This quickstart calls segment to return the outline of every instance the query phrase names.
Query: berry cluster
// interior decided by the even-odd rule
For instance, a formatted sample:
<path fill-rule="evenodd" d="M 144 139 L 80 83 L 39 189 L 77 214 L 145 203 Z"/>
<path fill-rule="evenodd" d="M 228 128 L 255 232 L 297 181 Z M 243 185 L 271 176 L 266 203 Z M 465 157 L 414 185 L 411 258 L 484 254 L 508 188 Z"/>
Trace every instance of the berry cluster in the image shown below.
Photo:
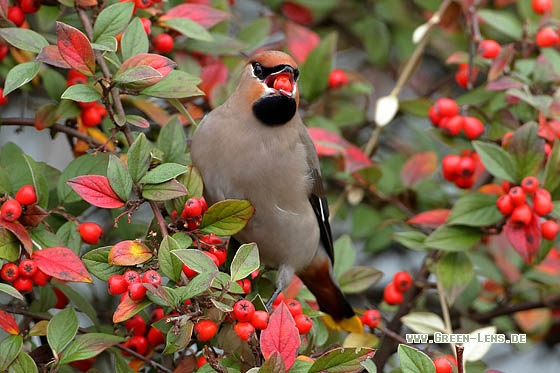
<path fill-rule="evenodd" d="M 535 37 L 535 42 L 538 47 L 543 48 L 547 48 L 551 47 L 558 46 L 559 40 L 559 36 L 557 31 L 551 27 L 546 26 L 546 22 L 541 22 L 545 25 L 537 33 Z M 541 15 L 547 15 L 552 9 L 552 0 L 532 0 L 532 8 L 535 13 Z"/>
<path fill-rule="evenodd" d="M 7 15 L 7 19 L 13 23 L 17 27 L 22 27 L 25 22 L 25 14 L 31 14 L 36 13 L 39 9 L 41 5 L 40 0 L 16 0 L 15 5 L 8 7 Z"/>
<path fill-rule="evenodd" d="M 538 217 L 544 217 L 550 213 L 553 209 L 552 199 L 548 190 L 541 188 L 538 179 L 533 176 L 527 176 L 522 181 L 520 186 L 513 186 L 508 182 L 502 183 L 502 188 L 505 193 L 496 200 L 496 205 L 498 209 L 503 215 L 508 217 L 508 222 L 517 228 L 521 228 L 530 224 L 535 213 Z M 553 220 L 546 220 L 541 223 L 541 236 L 546 239 L 553 240 L 558 232 L 559 228 L 558 223 Z M 531 200 L 526 197 L 530 196 Z"/>
<path fill-rule="evenodd" d="M 174 210 L 171 217 L 174 222 L 183 227 L 189 231 L 193 231 L 198 228 L 202 220 L 204 213 L 208 210 L 208 206 L 206 202 L 204 197 L 198 198 L 190 198 L 186 201 L 180 216 L 184 220 L 180 220 L 178 214 Z"/>
<path fill-rule="evenodd" d="M 474 140 L 478 138 L 483 134 L 485 129 L 483 124 L 477 117 L 459 115 L 459 108 L 457 104 L 454 100 L 447 98 L 439 98 L 429 109 L 428 115 L 433 125 L 441 130 L 447 136 L 453 137 L 458 135 L 462 131 L 467 138 L 471 140 Z"/>
<path fill-rule="evenodd" d="M 138 314 L 125 321 L 125 326 L 127 333 L 130 336 L 122 345 L 142 355 L 146 355 L 150 346 L 157 346 L 165 342 L 165 338 L 162 332 L 152 324 L 165 317 L 164 310 L 160 307 L 153 309 L 151 316 L 151 326 L 148 326 L 143 317 Z M 123 351 L 123 355 L 128 355 L 127 351 Z"/>
<path fill-rule="evenodd" d="M 218 267 L 225 263 L 227 256 L 227 251 L 225 245 L 225 241 L 217 236 L 213 233 L 203 236 L 198 239 L 199 245 L 203 252 L 205 254 L 212 260 L 217 267 Z M 187 278 L 191 279 L 199 273 L 189 267 L 185 264 L 183 264 L 182 269 Z M 249 291 L 245 293 L 250 292 L 250 281 L 249 284 Z M 239 284 L 244 287 L 241 283 Z"/>
<path fill-rule="evenodd" d="M 442 160 L 442 173 L 444 178 L 449 181 L 454 182 L 457 187 L 465 189 L 468 189 L 472 187 L 475 181 L 477 170 L 483 167 L 481 162 L 477 153 L 472 151 L 466 150 L 460 155 L 452 154 L 445 156 Z"/>
<path fill-rule="evenodd" d="M 33 259 L 22 259 L 19 263 L 15 262 L 7 262 L 3 264 L 0 270 L 0 276 L 2 280 L 8 283 L 11 283 L 14 288 L 22 293 L 26 293 L 31 292 L 33 285 L 43 286 L 47 284 L 51 277 L 40 270 Z"/>
<path fill-rule="evenodd" d="M 436 358 L 433 361 L 435 368 L 436 373 L 452 373 L 455 366 L 456 368 L 457 366 L 457 360 L 451 355 L 444 355 L 446 356 Z"/>
<path fill-rule="evenodd" d="M 104 106 L 96 101 L 90 102 L 77 102 L 81 110 L 80 115 L 80 119 L 83 126 L 88 127 L 94 127 L 100 124 L 104 118 L 108 114 Z M 70 70 L 67 77 L 66 85 L 69 87 L 76 84 L 87 84 L 87 77 L 83 74 L 75 70 Z"/>
<path fill-rule="evenodd" d="M 35 204 L 37 201 L 37 196 L 33 185 L 24 185 L 16 192 L 15 199 L 9 199 L 4 202 L 0 207 L 0 217 L 4 220 L 8 222 L 13 222 L 19 219 L 23 212 L 25 207 Z"/>
<path fill-rule="evenodd" d="M 412 287 L 412 277 L 408 272 L 404 271 L 400 271 L 395 273 L 393 277 L 393 281 L 387 284 L 384 290 L 384 300 L 387 304 L 391 305 L 395 305 L 403 303 L 404 298 L 404 293 Z"/>
<path fill-rule="evenodd" d="M 162 281 L 161 275 L 156 270 L 149 270 L 140 275 L 136 270 L 129 269 L 122 275 L 113 275 L 108 278 L 108 292 L 113 295 L 119 295 L 127 293 L 130 299 L 134 301 L 139 301 L 143 300 L 146 294 L 147 290 L 144 284 L 150 284 L 157 287 L 161 285 Z"/>

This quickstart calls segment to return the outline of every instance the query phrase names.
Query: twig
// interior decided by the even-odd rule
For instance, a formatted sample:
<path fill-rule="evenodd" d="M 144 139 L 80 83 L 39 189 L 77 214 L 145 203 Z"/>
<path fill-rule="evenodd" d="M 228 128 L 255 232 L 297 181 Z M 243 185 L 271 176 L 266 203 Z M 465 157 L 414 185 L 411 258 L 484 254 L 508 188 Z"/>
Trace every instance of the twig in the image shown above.
<path fill-rule="evenodd" d="M 507 315 L 522 311 L 545 307 L 560 307 L 560 294 L 558 294 L 542 300 L 524 302 L 515 304 L 510 306 L 499 308 L 489 311 L 481 313 L 475 313 L 469 312 L 466 316 L 475 321 L 482 323 L 486 323 L 490 321 L 496 317 Z"/>
<path fill-rule="evenodd" d="M 456 345 L 455 347 L 455 351 L 457 360 L 457 363 L 458 373 L 463 373 L 464 371 L 463 354 L 464 350 L 464 346 L 460 345 Z"/>
<path fill-rule="evenodd" d="M 159 207 L 155 201 L 150 200 L 149 203 L 151 208 L 154 213 L 156 219 L 160 228 L 163 237 L 167 236 L 168 235 L 167 224 L 159 208 Z"/>
<path fill-rule="evenodd" d="M 452 328 L 450 316 L 442 284 L 439 278 L 437 280 L 437 290 L 441 308 L 444 322 L 444 326 L 446 334 L 452 334 L 453 331 Z M 452 351 L 455 351 L 456 344 L 452 342 L 450 343 Z"/>

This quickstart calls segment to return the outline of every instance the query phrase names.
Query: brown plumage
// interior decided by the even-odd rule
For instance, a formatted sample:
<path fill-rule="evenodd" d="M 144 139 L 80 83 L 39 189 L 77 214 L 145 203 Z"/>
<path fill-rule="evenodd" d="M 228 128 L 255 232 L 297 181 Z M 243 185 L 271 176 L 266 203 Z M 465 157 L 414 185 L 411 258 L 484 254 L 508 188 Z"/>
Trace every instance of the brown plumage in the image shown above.
<path fill-rule="evenodd" d="M 340 290 L 332 274 L 333 252 L 332 239 L 328 218 L 328 207 L 324 197 L 318 157 L 312 141 L 297 111 L 299 96 L 297 85 L 298 70 L 295 61 L 287 54 L 276 51 L 267 51 L 256 55 L 244 68 L 237 88 L 223 105 L 216 108 L 203 119 L 193 137 L 191 154 L 194 165 L 200 169 L 205 185 L 205 196 L 210 203 L 230 198 L 250 200 L 256 211 L 245 228 L 234 237 L 240 242 L 256 242 L 262 263 L 278 269 L 277 290 L 283 290 L 289 283 L 295 272 L 316 297 L 321 310 L 327 313 L 335 320 L 335 324 L 343 329 L 360 332 L 362 328 L 358 318 Z"/>

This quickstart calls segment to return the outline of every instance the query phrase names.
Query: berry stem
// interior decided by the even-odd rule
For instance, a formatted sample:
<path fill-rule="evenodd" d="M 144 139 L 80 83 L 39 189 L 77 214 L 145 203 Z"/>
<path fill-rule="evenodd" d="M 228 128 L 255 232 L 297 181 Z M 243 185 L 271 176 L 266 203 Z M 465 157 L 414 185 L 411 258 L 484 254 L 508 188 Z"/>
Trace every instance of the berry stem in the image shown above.
<path fill-rule="evenodd" d="M 463 354 L 464 350 L 464 346 L 462 345 L 456 345 L 455 348 L 454 353 L 455 351 L 457 362 L 457 367 L 458 373 L 463 373 L 464 371 Z"/>

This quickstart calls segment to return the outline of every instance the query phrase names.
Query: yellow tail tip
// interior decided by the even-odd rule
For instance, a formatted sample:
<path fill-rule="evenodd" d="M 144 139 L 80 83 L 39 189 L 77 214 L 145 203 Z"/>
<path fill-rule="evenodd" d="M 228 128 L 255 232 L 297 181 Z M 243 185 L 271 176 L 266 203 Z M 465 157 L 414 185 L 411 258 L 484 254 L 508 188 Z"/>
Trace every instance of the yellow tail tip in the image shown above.
<path fill-rule="evenodd" d="M 360 334 L 363 333 L 363 327 L 362 323 L 360 319 L 357 315 L 352 316 L 352 317 L 336 321 L 329 315 L 324 315 L 323 320 L 329 329 L 342 330 L 352 333 L 356 333 Z"/>

